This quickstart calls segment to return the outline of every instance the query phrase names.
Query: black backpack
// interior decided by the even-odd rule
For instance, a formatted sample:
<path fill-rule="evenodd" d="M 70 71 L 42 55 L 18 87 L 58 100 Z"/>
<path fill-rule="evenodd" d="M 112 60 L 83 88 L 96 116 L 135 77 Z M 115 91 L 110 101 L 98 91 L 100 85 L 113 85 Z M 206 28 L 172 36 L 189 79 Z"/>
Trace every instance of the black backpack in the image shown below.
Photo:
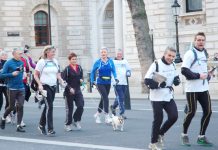
<path fill-rule="evenodd" d="M 38 89 L 38 84 L 35 79 L 33 73 L 32 75 L 32 79 L 30 85 L 30 86 L 33 91 L 37 91 Z"/>

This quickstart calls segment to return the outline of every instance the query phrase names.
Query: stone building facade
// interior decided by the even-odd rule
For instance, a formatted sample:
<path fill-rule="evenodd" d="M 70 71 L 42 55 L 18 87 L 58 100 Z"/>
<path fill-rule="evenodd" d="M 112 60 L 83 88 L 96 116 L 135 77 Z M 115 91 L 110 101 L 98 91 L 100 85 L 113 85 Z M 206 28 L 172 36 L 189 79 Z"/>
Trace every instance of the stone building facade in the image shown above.
<path fill-rule="evenodd" d="M 120 48 L 124 49 L 124 53 L 125 57 L 129 62 L 133 70 L 132 76 L 130 79 L 131 91 L 141 92 L 141 70 L 140 68 L 132 23 L 131 16 L 126 0 L 50 0 L 51 30 L 51 39 L 52 43 L 57 49 L 57 57 L 62 67 L 68 63 L 67 57 L 68 53 L 72 51 L 78 54 L 79 62 L 83 66 L 85 73 L 91 70 L 92 64 L 99 56 L 99 49 L 104 46 L 109 47 L 109 56 L 114 57 L 116 49 Z M 48 0 L 0 0 L 0 47 L 8 51 L 14 47 L 22 47 L 26 44 L 31 45 L 31 53 L 36 61 L 41 54 L 43 47 L 50 39 L 44 39 L 37 36 L 46 36 L 48 33 L 40 30 L 46 28 L 48 13 Z M 207 48 L 210 56 L 213 56 L 218 46 L 218 39 L 216 38 L 218 34 L 218 2 L 214 0 L 200 0 L 202 9 L 194 12 L 187 12 L 187 4 L 188 0 L 179 0 L 181 7 L 179 21 L 179 31 L 180 51 L 182 56 L 189 47 L 195 33 L 199 31 L 204 31 L 207 36 Z M 145 7 L 148 17 L 150 29 L 153 29 L 154 47 L 156 58 L 159 58 L 167 45 L 175 46 L 175 25 L 171 7 L 174 0 L 145 0 Z M 216 79 L 211 86 L 215 85 Z"/>

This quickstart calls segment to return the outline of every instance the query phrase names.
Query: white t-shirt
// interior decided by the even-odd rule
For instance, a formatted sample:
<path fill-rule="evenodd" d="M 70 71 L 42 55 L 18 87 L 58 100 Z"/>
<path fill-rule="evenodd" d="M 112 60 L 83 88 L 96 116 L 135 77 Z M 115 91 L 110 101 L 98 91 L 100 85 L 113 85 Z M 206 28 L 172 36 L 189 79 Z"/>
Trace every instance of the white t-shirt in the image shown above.
<path fill-rule="evenodd" d="M 199 51 L 194 48 L 192 48 L 196 51 L 197 55 L 197 60 L 193 65 L 191 68 L 192 61 L 193 62 L 195 57 L 194 56 L 194 52 L 191 50 L 189 50 L 185 53 L 183 62 L 181 67 L 189 68 L 192 72 L 197 73 L 206 73 L 208 72 L 207 67 L 207 59 L 204 51 Z M 199 79 L 196 79 L 192 80 L 186 80 L 185 88 L 185 92 L 203 92 L 209 90 L 208 82 L 206 78 L 205 80 Z"/>
<path fill-rule="evenodd" d="M 113 60 L 115 66 L 117 77 L 117 78 L 119 81 L 118 85 L 127 85 L 126 74 L 126 73 L 129 69 L 130 72 L 131 70 L 127 61 L 128 60 L 122 59 L 124 60 Z M 114 85 L 116 84 L 114 78 L 112 80 L 112 84 Z"/>
<path fill-rule="evenodd" d="M 159 69 L 158 73 L 163 76 L 167 78 L 166 82 L 166 86 L 172 86 L 173 84 L 174 77 L 178 75 L 175 68 L 174 64 L 167 65 L 163 63 L 161 59 L 159 59 L 157 60 L 158 64 L 158 69 Z M 156 89 L 150 89 L 150 100 L 153 101 L 165 101 L 169 102 L 172 98 L 173 100 L 173 91 L 168 88 L 160 88 Z M 154 61 L 150 67 L 145 76 L 145 78 L 152 79 L 154 74 L 155 71 L 156 73 L 156 64 Z"/>
<path fill-rule="evenodd" d="M 50 86 L 52 86 L 56 85 L 57 81 L 57 74 L 59 69 L 58 67 L 58 63 L 56 59 L 51 60 L 45 59 L 41 59 L 37 62 L 35 70 L 39 71 L 40 73 L 40 81 L 43 85 L 46 84 Z"/>

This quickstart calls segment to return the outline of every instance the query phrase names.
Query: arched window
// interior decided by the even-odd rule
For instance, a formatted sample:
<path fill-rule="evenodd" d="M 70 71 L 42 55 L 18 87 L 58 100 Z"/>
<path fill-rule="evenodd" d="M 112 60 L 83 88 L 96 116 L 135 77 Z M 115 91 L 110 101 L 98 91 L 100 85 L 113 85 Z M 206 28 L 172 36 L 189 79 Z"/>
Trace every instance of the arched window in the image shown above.
<path fill-rule="evenodd" d="M 35 38 L 36 46 L 41 46 L 48 45 L 49 43 L 49 33 L 48 20 L 48 16 L 46 12 L 42 11 L 39 11 L 34 14 L 35 31 Z"/>

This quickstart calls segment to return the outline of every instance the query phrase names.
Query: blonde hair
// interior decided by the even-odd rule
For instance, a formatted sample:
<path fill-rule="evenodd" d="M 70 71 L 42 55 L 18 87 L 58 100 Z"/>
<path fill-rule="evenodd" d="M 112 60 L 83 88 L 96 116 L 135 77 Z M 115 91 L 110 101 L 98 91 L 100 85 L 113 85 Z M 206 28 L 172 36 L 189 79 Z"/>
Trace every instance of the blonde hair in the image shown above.
<path fill-rule="evenodd" d="M 7 55 L 9 54 L 5 51 L 3 50 L 1 51 L 0 52 L 0 56 Z"/>
<path fill-rule="evenodd" d="M 53 49 L 55 50 L 55 47 L 51 45 L 48 45 L 44 47 L 43 52 L 42 58 L 46 59 L 47 57 L 47 53 Z"/>

